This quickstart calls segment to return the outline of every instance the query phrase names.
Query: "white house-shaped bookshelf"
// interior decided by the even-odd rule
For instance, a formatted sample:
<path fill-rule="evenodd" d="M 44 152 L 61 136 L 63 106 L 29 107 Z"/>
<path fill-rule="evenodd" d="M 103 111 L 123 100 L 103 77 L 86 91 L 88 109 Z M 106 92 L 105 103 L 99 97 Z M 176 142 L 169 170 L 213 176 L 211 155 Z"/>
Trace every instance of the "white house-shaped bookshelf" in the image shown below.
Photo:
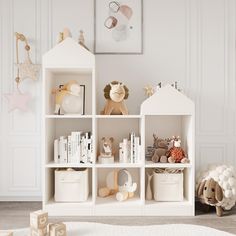
<path fill-rule="evenodd" d="M 95 95 L 96 97 L 95 88 L 95 56 L 90 52 L 70 38 L 68 38 L 59 44 L 46 53 L 43 57 L 43 77 L 47 80 L 45 84 L 43 84 L 45 89 L 45 109 L 46 115 L 52 115 L 54 108 L 54 103 L 52 99 L 51 92 L 52 88 L 58 88 L 59 85 L 67 82 L 70 80 L 75 80 L 81 84 L 85 85 L 85 98 L 86 106 L 85 115 L 90 115 L 95 114 Z"/>
<path fill-rule="evenodd" d="M 150 97 L 143 102 L 141 106 L 142 124 L 142 132 L 143 156 L 145 156 L 146 147 L 153 145 L 153 134 L 155 134 L 161 138 L 171 138 L 173 135 L 181 137 L 181 145 L 187 154 L 190 162 L 185 164 L 173 163 L 175 164 L 167 163 L 154 163 L 150 160 L 145 160 L 145 172 L 152 171 L 152 168 L 163 167 L 177 168 L 180 167 L 184 168 L 184 203 L 177 202 L 165 203 L 165 214 L 170 215 L 174 215 L 178 212 L 182 211 L 183 214 L 188 215 L 194 215 L 194 199 L 195 194 L 194 190 L 195 156 L 195 106 L 193 101 L 173 87 L 168 84 L 160 89 Z M 154 201 L 146 201 L 146 204 L 151 206 L 148 210 L 155 209 L 158 211 L 162 204 Z"/>
<path fill-rule="evenodd" d="M 43 150 L 42 154 L 43 158 L 43 208 L 48 211 L 50 215 L 75 215 L 79 211 L 82 215 L 90 214 L 91 206 L 95 202 L 94 193 L 95 189 L 94 172 L 93 164 L 95 159 L 95 151 L 93 154 L 93 163 L 85 164 L 71 164 L 67 163 L 63 164 L 54 163 L 54 140 L 59 138 L 61 136 L 68 136 L 73 131 L 79 131 L 96 133 L 95 126 L 96 100 L 95 83 L 95 56 L 90 52 L 72 39 L 71 38 L 67 38 L 43 55 L 43 103 L 42 111 L 43 117 L 42 122 L 42 142 Z M 70 168 L 68 167 L 88 168 L 89 176 L 89 197 L 87 201 L 82 204 L 72 203 L 56 203 L 54 200 L 54 171 L 58 168 Z M 85 115 L 60 115 L 54 114 L 54 108 L 55 104 L 54 97 L 52 94 L 52 89 L 59 88 L 59 86 L 72 80 L 76 80 L 80 85 L 85 85 Z"/>
<path fill-rule="evenodd" d="M 97 94 L 95 88 L 96 84 L 95 75 L 95 56 L 72 39 L 67 38 L 48 52 L 43 56 L 42 129 L 43 189 L 43 209 L 48 211 L 49 215 L 66 216 L 101 215 L 194 215 L 194 105 L 192 101 L 182 94 L 170 86 L 163 87 L 151 97 L 144 101 L 141 107 L 141 114 L 135 115 L 114 116 L 100 115 L 96 113 Z M 157 167 L 184 167 L 184 182 L 185 190 L 184 194 L 185 200 L 182 202 L 165 202 L 147 201 L 145 198 L 146 182 L 146 172 Z M 87 201 L 83 202 L 56 202 L 54 199 L 54 171 L 61 168 L 88 168 L 89 176 L 89 197 Z M 92 163 L 54 163 L 54 140 L 62 136 L 67 136 L 73 131 L 92 132 L 93 138 L 93 151 L 92 155 L 93 159 Z M 118 151 L 115 155 L 115 163 L 109 164 L 102 164 L 98 163 L 97 158 L 99 151 L 98 145 L 103 137 L 115 137 L 114 146 L 119 151 L 119 144 L 123 139 L 128 137 L 130 132 L 134 132 L 141 137 L 141 147 L 142 153 L 140 162 L 134 163 L 118 163 Z M 153 144 L 152 134 L 156 132 L 158 136 L 165 137 L 169 137 L 173 135 L 181 135 L 183 147 L 187 152 L 191 163 L 185 164 L 154 163 L 144 159 L 146 146 Z M 51 90 L 71 80 L 75 80 L 81 85 L 85 85 L 85 115 L 60 115 L 54 114 L 54 107 L 55 103 Z M 123 202 L 118 202 L 114 195 L 106 198 L 102 198 L 98 196 L 98 191 L 99 187 L 104 187 L 107 173 L 113 170 L 117 170 L 126 168 L 131 174 L 138 187 L 133 198 Z"/>

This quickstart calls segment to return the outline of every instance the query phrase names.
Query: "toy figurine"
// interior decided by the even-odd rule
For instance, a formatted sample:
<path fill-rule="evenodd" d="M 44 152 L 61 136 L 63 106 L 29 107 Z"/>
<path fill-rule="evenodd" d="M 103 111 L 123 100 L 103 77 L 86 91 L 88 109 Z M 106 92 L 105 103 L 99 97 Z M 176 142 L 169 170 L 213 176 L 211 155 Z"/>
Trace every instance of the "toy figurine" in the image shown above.
<path fill-rule="evenodd" d="M 179 136 L 173 136 L 172 140 L 173 144 L 173 147 L 167 152 L 168 162 L 173 163 L 188 163 L 189 161 L 187 157 L 186 156 L 185 152 L 181 147 L 181 141 Z"/>
<path fill-rule="evenodd" d="M 79 113 L 79 111 L 81 111 L 82 104 L 81 97 L 81 90 L 80 85 L 74 80 L 72 80 L 70 81 L 64 85 L 60 86 L 60 88 L 58 89 L 54 89 L 53 88 L 52 93 L 55 94 L 55 108 L 54 113 L 57 114 L 61 114 L 61 107 L 67 113 Z"/>
<path fill-rule="evenodd" d="M 132 179 L 132 177 L 129 171 L 125 169 L 123 169 L 118 172 L 118 191 L 116 195 L 116 199 L 119 201 L 123 201 L 133 197 L 135 192 L 137 188 L 137 183 L 134 183 Z"/>
<path fill-rule="evenodd" d="M 117 81 L 113 81 L 104 88 L 104 96 L 107 100 L 106 99 L 106 104 L 104 109 L 101 113 L 101 114 L 106 115 L 128 115 L 128 110 L 124 102 L 124 100 L 128 98 L 129 94 L 129 91 L 127 87 L 122 83 Z"/>

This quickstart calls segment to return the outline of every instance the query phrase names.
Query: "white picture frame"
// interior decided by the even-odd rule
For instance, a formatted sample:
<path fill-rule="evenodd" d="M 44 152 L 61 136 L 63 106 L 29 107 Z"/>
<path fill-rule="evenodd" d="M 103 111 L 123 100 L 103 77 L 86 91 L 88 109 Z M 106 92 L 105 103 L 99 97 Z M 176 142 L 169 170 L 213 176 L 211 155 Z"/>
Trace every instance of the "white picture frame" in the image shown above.
<path fill-rule="evenodd" d="M 95 54 L 143 54 L 143 0 L 119 0 L 115 1 L 109 0 L 94 0 L 94 22 L 95 20 L 94 33 L 95 38 L 94 43 L 94 48 Z"/>

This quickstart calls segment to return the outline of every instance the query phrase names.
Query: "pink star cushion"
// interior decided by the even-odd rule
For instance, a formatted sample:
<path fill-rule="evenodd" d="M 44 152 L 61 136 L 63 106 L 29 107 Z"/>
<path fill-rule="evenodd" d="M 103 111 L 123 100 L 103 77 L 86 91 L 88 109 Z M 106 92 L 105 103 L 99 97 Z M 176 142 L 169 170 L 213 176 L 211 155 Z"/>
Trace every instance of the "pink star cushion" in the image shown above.
<path fill-rule="evenodd" d="M 9 102 L 9 112 L 14 111 L 12 110 L 18 109 L 22 111 L 28 111 L 28 106 L 27 106 L 30 99 L 30 95 L 28 94 L 23 94 L 16 91 L 11 94 L 6 94 L 4 95 L 7 99 Z"/>

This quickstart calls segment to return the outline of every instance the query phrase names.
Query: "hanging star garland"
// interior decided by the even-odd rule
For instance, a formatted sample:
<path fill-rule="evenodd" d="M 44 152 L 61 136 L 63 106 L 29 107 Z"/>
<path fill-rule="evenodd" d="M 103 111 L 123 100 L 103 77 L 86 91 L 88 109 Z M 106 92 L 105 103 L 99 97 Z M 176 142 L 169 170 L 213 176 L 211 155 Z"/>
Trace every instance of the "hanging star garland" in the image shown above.
<path fill-rule="evenodd" d="M 16 64 L 16 65 L 19 70 L 19 76 L 21 81 L 23 81 L 25 79 L 31 79 L 35 81 L 38 79 L 38 75 L 40 67 L 39 65 L 35 64 L 33 64 L 31 60 L 28 55 L 23 63 Z"/>
<path fill-rule="evenodd" d="M 23 34 L 15 33 L 16 37 L 16 57 L 17 61 L 16 65 L 18 73 L 18 77 L 20 78 L 20 81 L 22 81 L 25 79 L 30 79 L 34 80 L 34 81 L 38 79 L 39 70 L 41 65 L 33 64 L 32 61 L 31 62 L 29 51 L 30 53 L 30 47 L 26 38 Z M 25 57 L 25 59 L 23 63 L 19 63 L 18 42 L 20 40 L 25 42 L 26 59 Z"/>
<path fill-rule="evenodd" d="M 13 93 L 8 94 L 4 94 L 4 95 L 7 99 L 9 102 L 9 112 L 10 112 L 16 109 L 20 110 L 25 112 L 28 111 L 28 105 L 30 98 L 31 98 L 29 94 L 23 94 L 18 91 L 14 91 Z"/>
<path fill-rule="evenodd" d="M 7 100 L 8 100 L 9 104 L 9 112 L 10 112 L 17 109 L 25 112 L 29 110 L 28 107 L 29 102 L 31 98 L 30 94 L 26 93 L 22 93 L 20 90 L 19 85 L 24 79 L 28 79 L 37 80 L 37 78 L 39 70 L 39 65 L 33 64 L 30 58 L 29 51 L 30 51 L 30 47 L 25 36 L 16 32 L 15 34 L 16 38 L 16 55 L 17 77 L 15 78 L 16 86 L 17 90 L 11 93 L 5 94 L 4 95 Z M 19 63 L 19 52 L 18 45 L 19 41 L 21 41 L 25 43 L 26 57 L 24 62 L 23 63 Z"/>

